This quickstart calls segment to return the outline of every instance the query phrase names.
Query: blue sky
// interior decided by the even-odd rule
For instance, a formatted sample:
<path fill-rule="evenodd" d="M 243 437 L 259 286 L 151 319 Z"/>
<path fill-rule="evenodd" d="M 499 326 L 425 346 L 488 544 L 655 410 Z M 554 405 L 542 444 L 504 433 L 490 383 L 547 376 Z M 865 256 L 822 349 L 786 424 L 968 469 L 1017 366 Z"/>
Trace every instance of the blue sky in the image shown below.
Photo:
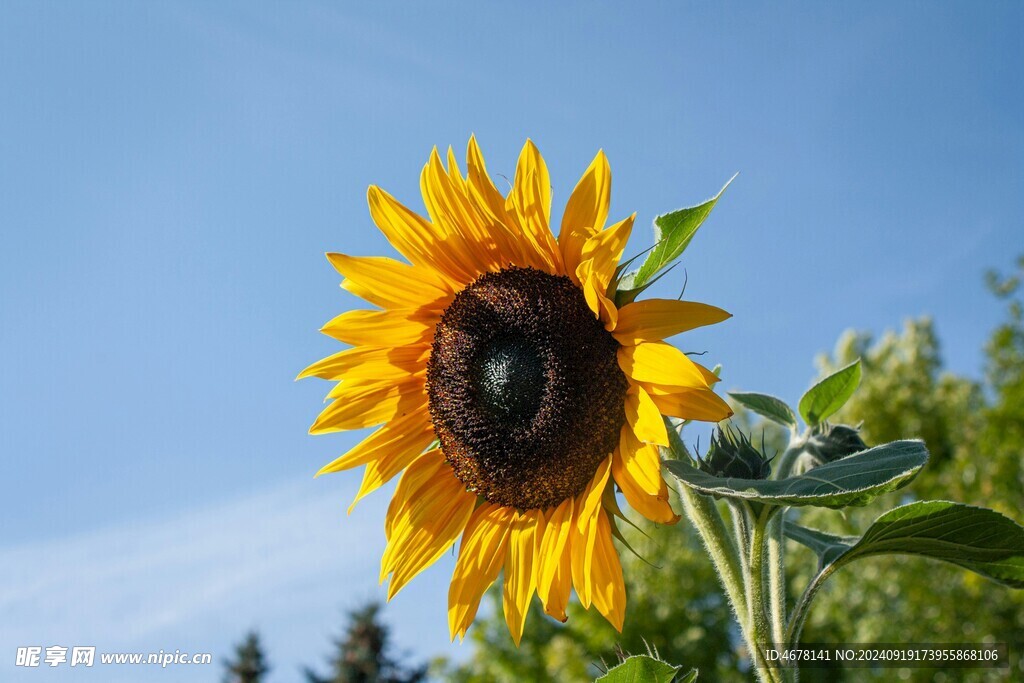
<path fill-rule="evenodd" d="M 26 2 L 6 3 L 0 31 L 0 443 L 6 473 L 0 487 L 0 678 L 10 679 L 17 645 L 94 644 L 107 651 L 189 649 L 223 655 L 248 626 L 262 629 L 276 667 L 272 681 L 293 681 L 298 665 L 320 661 L 345 609 L 374 596 L 387 491 L 345 516 L 358 474 L 311 479 L 312 472 L 354 443 L 355 435 L 306 436 L 327 386 L 314 380 L 292 383 L 296 371 L 338 347 L 316 329 L 356 302 L 342 291 L 322 252 L 390 253 L 366 214 L 365 189 L 373 182 L 419 209 L 418 173 L 433 145 L 463 150 L 475 132 L 493 171 L 511 176 L 522 141 L 531 136 L 549 160 L 557 213 L 597 148 L 605 148 L 613 168 L 613 216 L 639 212 L 632 252 L 648 247 L 653 215 L 707 198 L 738 170 L 738 177 L 686 255 L 687 297 L 720 305 L 736 317 L 677 342 L 724 366 L 724 385 L 796 398 L 814 374 L 811 361 L 849 327 L 881 331 L 922 313 L 935 316 L 949 368 L 976 376 L 981 345 L 1001 313 L 980 282 L 985 267 L 1007 267 L 1024 245 L 1024 46 L 1020 3 L 686 3 L 439 4 Z M 446 641 L 445 593 L 452 562 L 445 560 L 413 582 L 385 611 L 400 644 L 422 656 L 466 653 Z M 220 671 L 105 669 L 34 671 L 39 680 L 213 680 Z"/>

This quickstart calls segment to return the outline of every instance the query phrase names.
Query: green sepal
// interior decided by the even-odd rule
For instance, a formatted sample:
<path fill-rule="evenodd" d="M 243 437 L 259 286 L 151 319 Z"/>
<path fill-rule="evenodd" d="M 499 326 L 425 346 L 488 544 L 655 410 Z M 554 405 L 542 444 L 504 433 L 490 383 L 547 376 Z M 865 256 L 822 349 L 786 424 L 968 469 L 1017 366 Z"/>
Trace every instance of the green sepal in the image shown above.
<path fill-rule="evenodd" d="M 630 303 L 634 302 L 639 295 L 648 288 L 652 286 L 671 271 L 672 267 L 666 270 L 647 282 L 639 286 L 633 286 L 636 275 L 636 271 L 628 274 L 620 279 L 613 282 L 615 288 L 614 301 L 616 308 L 621 308 Z"/>
<path fill-rule="evenodd" d="M 625 538 L 618 526 L 616 519 L 612 518 L 610 520 L 611 535 L 617 540 L 631 553 L 638 559 L 648 565 L 657 569 L 663 568 L 656 565 L 643 556 L 631 546 L 631 545 Z M 631 526 L 639 530 L 643 535 L 647 536 L 644 532 L 637 527 L 633 522 L 622 515 L 621 519 Z"/>

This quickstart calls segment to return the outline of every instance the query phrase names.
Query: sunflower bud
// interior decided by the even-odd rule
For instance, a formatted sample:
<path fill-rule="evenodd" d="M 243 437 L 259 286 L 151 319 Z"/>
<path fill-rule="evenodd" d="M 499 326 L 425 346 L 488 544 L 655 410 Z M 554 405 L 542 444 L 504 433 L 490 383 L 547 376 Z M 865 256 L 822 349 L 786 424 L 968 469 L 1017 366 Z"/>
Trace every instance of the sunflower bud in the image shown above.
<path fill-rule="evenodd" d="M 794 473 L 799 474 L 833 461 L 843 458 L 869 448 L 860 435 L 859 429 L 845 425 L 831 425 L 825 424 L 818 433 L 812 434 L 804 446 L 794 469 Z"/>
<path fill-rule="evenodd" d="M 706 455 L 698 464 L 702 471 L 717 477 L 730 477 L 748 479 L 767 479 L 771 471 L 769 461 L 752 444 L 749 438 L 740 431 L 726 430 L 718 430 L 712 434 L 711 444 Z"/>

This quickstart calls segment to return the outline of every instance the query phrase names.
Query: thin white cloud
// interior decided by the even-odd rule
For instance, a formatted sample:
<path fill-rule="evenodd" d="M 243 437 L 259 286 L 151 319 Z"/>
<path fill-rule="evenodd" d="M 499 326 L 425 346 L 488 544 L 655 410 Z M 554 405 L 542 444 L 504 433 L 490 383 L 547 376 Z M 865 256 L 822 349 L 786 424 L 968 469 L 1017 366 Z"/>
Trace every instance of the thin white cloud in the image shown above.
<path fill-rule="evenodd" d="M 73 536 L 0 548 L 0 679 L 25 672 L 14 668 L 15 649 L 27 645 L 96 645 L 99 651 L 158 651 L 214 652 L 215 667 L 176 668 L 175 673 L 128 667 L 96 666 L 89 672 L 62 666 L 39 674 L 49 680 L 216 680 L 221 676 L 220 662 L 250 626 L 260 628 L 277 673 L 270 680 L 288 681 L 297 677 L 300 664 L 318 665 L 329 652 L 329 638 L 340 632 L 342 610 L 370 599 L 382 600 L 385 592 L 376 586 L 379 560 L 384 543 L 382 528 L 389 492 L 382 491 L 363 502 L 351 517 L 344 514 L 358 477 L 350 477 L 339 482 L 301 480 L 267 491 L 166 519 L 135 522 Z M 420 658 L 447 647 L 444 601 L 449 573 L 442 568 L 420 578 L 421 586 L 398 598 L 385 613 L 400 646 L 415 647 Z"/>

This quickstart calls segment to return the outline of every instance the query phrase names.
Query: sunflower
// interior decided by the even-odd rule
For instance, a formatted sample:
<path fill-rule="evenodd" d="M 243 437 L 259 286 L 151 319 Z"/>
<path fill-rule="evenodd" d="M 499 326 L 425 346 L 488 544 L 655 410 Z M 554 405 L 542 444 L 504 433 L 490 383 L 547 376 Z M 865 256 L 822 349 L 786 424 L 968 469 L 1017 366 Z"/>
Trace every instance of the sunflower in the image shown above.
<path fill-rule="evenodd" d="M 551 188 L 547 166 L 533 143 L 526 141 L 507 197 L 491 181 L 475 139 L 469 139 L 465 176 L 449 148 L 446 166 L 435 148 L 419 179 L 429 221 L 371 185 L 367 197 L 373 221 L 408 264 L 388 258 L 326 254 L 346 290 L 378 308 L 345 312 L 324 325 L 322 332 L 352 347 L 315 363 L 299 374 L 337 381 L 309 433 L 318 434 L 379 426 L 373 433 L 317 474 L 366 466 L 355 502 L 401 473 L 385 522 L 387 545 L 382 559 L 381 582 L 389 578 L 388 599 L 462 538 L 448 597 L 451 638 L 465 636 L 485 591 L 503 571 L 503 612 L 517 645 L 535 591 L 548 615 L 564 622 L 572 588 L 585 609 L 592 605 L 621 631 L 627 598 L 614 538 L 620 510 L 613 485 L 636 512 L 657 523 L 677 522 L 661 471 L 659 447 L 669 445 L 663 416 L 716 422 L 732 415 L 729 406 L 710 389 L 717 377 L 663 339 L 729 317 L 722 309 L 694 302 L 654 299 L 615 305 L 619 262 L 636 215 L 606 227 L 611 183 L 607 158 L 599 151 L 568 199 L 557 240 L 550 229 Z"/>

